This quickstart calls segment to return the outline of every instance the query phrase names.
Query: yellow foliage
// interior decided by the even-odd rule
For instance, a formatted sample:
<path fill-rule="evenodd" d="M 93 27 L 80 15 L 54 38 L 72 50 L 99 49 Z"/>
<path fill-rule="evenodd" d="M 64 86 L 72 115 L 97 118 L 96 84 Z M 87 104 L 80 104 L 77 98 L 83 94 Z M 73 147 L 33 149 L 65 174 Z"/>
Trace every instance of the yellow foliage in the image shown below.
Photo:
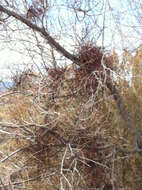
<path fill-rule="evenodd" d="M 0 169 L 8 167 L 7 171 L 1 174 L 0 178 L 8 173 L 13 171 L 13 161 L 18 167 L 23 169 L 16 179 L 26 180 L 25 185 L 27 189 L 59 189 L 61 185 L 61 180 L 68 190 L 69 184 L 67 180 L 71 182 L 75 189 L 82 189 L 103 187 L 107 183 L 111 183 L 112 168 L 114 167 L 114 181 L 118 184 L 119 179 L 124 188 L 141 190 L 137 185 L 137 181 L 142 178 L 142 162 L 141 158 L 138 154 L 125 156 L 125 153 L 116 153 L 114 161 L 112 154 L 114 150 L 114 146 L 125 148 L 128 150 L 132 150 L 133 137 L 128 129 L 119 112 L 115 102 L 107 89 L 101 87 L 94 95 L 85 91 L 80 94 L 76 84 L 72 77 L 67 77 L 67 71 L 72 72 L 67 70 L 64 77 L 64 73 L 61 69 L 62 73 L 62 80 L 60 78 L 49 85 L 47 90 L 44 89 L 44 96 L 42 96 L 42 101 L 35 102 L 34 97 L 19 94 L 10 96 L 7 104 L 0 113 L 0 117 L 4 120 L 10 121 L 17 124 L 19 128 L 10 130 L 11 136 L 6 143 L 0 144 L 1 151 L 8 155 L 18 149 L 29 146 L 28 148 L 15 154 L 12 158 L 12 163 L 10 159 L 5 162 L 0 164 Z M 133 78 L 133 84 L 131 87 L 125 80 L 119 81 L 118 88 L 120 83 L 120 93 L 124 101 L 128 111 L 134 119 L 137 128 L 141 133 L 142 123 L 142 111 L 141 84 L 137 80 Z M 137 60 L 141 58 L 140 53 L 134 58 L 133 73 L 140 73 L 140 69 L 136 71 L 136 64 L 140 65 L 140 61 Z M 99 151 L 97 149 L 112 144 L 111 148 Z M 117 56 L 114 51 L 114 65 L 118 63 Z M 132 56 L 125 51 L 125 55 L 131 62 Z M 34 123 L 34 125 L 23 128 L 20 125 Z M 55 172 L 54 176 L 45 177 L 45 174 Z M 65 169 L 63 174 L 61 170 Z M 73 88 L 74 94 L 71 93 Z M 1 159 L 4 157 L 1 154 Z M 51 91 L 53 96 L 51 98 Z"/>

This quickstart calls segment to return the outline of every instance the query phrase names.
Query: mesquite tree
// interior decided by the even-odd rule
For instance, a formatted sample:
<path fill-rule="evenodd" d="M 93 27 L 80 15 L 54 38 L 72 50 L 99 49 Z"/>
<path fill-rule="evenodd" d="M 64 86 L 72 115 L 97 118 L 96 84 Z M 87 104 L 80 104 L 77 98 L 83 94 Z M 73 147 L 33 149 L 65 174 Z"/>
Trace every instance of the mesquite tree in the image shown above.
<path fill-rule="evenodd" d="M 15 78 L 15 84 L 14 91 L 9 93 L 13 98 L 13 93 L 19 93 L 24 96 L 24 100 L 34 111 L 30 115 L 40 115 L 42 119 L 37 122 L 28 120 L 29 116 L 25 115 L 25 119 L 21 114 L 21 119 L 17 118 L 11 125 L 15 128 L 17 134 L 26 139 L 26 144 L 0 161 L 5 162 L 14 155 L 21 152 L 27 156 L 32 155 L 27 159 L 32 160 L 34 156 L 40 175 L 32 178 L 34 170 L 29 173 L 30 178 L 25 182 L 37 180 L 37 178 L 49 178 L 54 175 L 59 180 L 57 188 L 64 189 L 103 188 L 107 188 L 116 189 L 118 185 L 115 180 L 114 161 L 118 154 L 130 154 L 137 153 L 141 154 L 142 143 L 142 139 L 134 118 L 127 107 L 121 91 L 122 82 L 125 72 L 129 70 L 126 62 L 133 63 L 133 56 L 131 55 L 125 57 L 122 62 L 118 60 L 118 56 L 115 51 L 119 52 L 121 47 L 116 45 L 121 38 L 125 49 L 128 45 L 123 35 L 128 35 L 125 27 L 126 21 L 120 22 L 120 17 L 124 15 L 120 12 L 120 5 L 124 11 L 129 2 L 132 13 L 138 13 L 134 21 L 141 24 L 139 19 L 141 9 L 137 7 L 133 11 L 133 1 L 127 1 L 123 4 L 114 4 L 110 1 L 65 1 L 52 1 L 40 0 L 32 1 L 21 0 L 17 1 L 13 0 L 9 1 L 3 0 L 0 4 L 0 14 L 1 29 L 4 35 L 3 39 L 5 44 L 7 37 L 9 41 L 8 47 L 13 48 L 20 53 L 28 55 L 28 65 L 21 67 L 28 69 Z M 113 114 L 109 107 L 107 101 L 111 96 L 116 104 L 110 103 L 112 107 L 117 106 L 118 114 L 121 118 L 127 131 L 132 143 L 131 150 L 119 145 L 106 138 L 100 126 L 105 125 L 105 121 L 109 122 Z M 16 175 L 20 175 L 32 162 L 23 160 L 23 164 L 18 171 L 12 173 L 10 179 L 13 185 L 18 185 L 14 180 Z M 60 165 L 56 168 L 54 162 L 49 159 L 54 157 L 61 160 Z M 1 123 L 1 126 L 10 129 L 10 123 Z M 102 112 L 109 112 L 109 114 L 103 115 L 102 118 L 98 115 Z M 46 170 L 47 159 L 52 167 Z M 33 104 L 27 99 L 27 92 L 32 100 Z M 15 39 L 17 45 L 11 47 Z M 24 112 L 29 109 L 24 104 Z M 89 182 L 86 184 L 81 181 L 84 179 Z M 135 33 L 139 34 L 139 30 L 136 28 Z M 130 85 L 131 78 L 129 78 L 128 85 Z M 129 26 L 134 28 L 131 22 Z M 97 121 L 99 127 L 96 129 Z M 70 117 L 69 125 L 67 121 Z M 111 30 L 114 26 L 115 31 Z M 110 52 L 113 47 L 113 53 Z M 33 73 L 35 69 L 37 74 Z M 55 189 L 55 183 L 52 188 Z M 114 9 L 118 6 L 118 10 Z M 131 17 L 127 19 L 130 21 Z M 2 184 L 3 187 L 7 185 Z M 126 61 L 125 59 L 130 58 Z"/>

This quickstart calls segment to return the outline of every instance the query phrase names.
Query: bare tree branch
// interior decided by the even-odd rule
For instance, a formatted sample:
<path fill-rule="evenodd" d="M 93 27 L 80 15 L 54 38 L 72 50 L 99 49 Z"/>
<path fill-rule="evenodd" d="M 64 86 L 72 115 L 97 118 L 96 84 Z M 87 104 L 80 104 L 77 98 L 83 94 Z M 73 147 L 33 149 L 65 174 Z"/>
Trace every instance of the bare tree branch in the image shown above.
<path fill-rule="evenodd" d="M 139 138 L 140 141 L 141 137 L 137 129 L 136 128 L 136 127 L 132 118 L 132 116 L 130 116 L 128 112 L 120 94 L 116 88 L 112 83 L 112 82 L 107 81 L 106 83 L 107 87 L 111 92 L 111 93 L 113 96 L 118 108 L 121 115 L 121 116 L 126 123 L 128 128 L 129 128 L 132 133 L 132 134 L 135 139 L 135 142 L 136 144 Z"/>
<path fill-rule="evenodd" d="M 59 52 L 67 58 L 73 61 L 77 62 L 79 61 L 76 56 L 75 56 L 70 53 L 57 42 L 54 40 L 55 39 L 51 37 L 47 31 L 43 28 L 38 27 L 37 25 L 30 22 L 31 21 L 25 18 L 25 17 L 18 14 L 13 11 L 9 10 L 5 8 L 1 5 L 0 6 L 0 11 L 6 13 L 6 14 L 15 18 L 28 26 L 32 29 L 38 32 L 43 35 L 45 39 L 47 39 L 48 42 L 50 46 L 54 47 Z"/>
<path fill-rule="evenodd" d="M 70 53 L 64 48 L 52 37 L 49 34 L 45 29 L 46 28 L 41 28 L 37 26 L 37 25 L 30 22 L 31 21 L 25 18 L 25 17 L 18 14 L 13 11 L 9 10 L 5 8 L 1 5 L 0 6 L 0 11 L 6 13 L 6 14 L 15 18 L 28 26 L 32 29 L 38 32 L 48 41 L 49 45 L 55 48 L 56 48 L 57 51 L 70 60 L 74 62 L 78 65 L 81 65 L 79 64 L 79 60 L 77 57 Z M 129 114 L 123 101 L 119 93 L 113 84 L 109 82 L 110 83 L 106 83 L 107 86 L 114 98 L 114 100 L 115 100 L 120 113 L 125 122 L 126 122 L 128 129 L 130 129 L 135 139 L 135 142 L 139 143 L 140 147 L 141 145 L 141 137 L 136 127 L 132 118 Z"/>

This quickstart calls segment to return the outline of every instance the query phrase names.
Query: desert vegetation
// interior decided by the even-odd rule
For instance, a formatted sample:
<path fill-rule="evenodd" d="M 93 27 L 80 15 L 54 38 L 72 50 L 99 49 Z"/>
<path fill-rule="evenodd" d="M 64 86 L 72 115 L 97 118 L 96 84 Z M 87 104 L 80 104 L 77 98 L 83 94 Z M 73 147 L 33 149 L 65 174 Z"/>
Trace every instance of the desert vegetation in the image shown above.
<path fill-rule="evenodd" d="M 10 34 L 2 38 L 4 44 L 9 40 L 7 46 L 11 49 L 14 40 L 15 51 L 29 56 L 28 63 L 23 62 L 22 69 L 17 69 L 10 79 L 13 81 L 13 86 L 0 94 L 0 189 L 6 190 L 13 189 L 23 189 L 74 190 L 140 190 L 142 186 L 142 117 L 142 96 L 141 74 L 142 48 L 141 43 L 135 49 L 123 48 L 120 56 L 120 49 L 105 45 L 105 20 L 108 25 L 105 14 L 112 13 L 111 1 L 103 1 L 99 3 L 96 1 L 65 1 L 61 2 L 35 1 L 9 1 L 3 0 L 0 4 L 0 19 L 2 31 Z M 94 26 L 92 20 L 99 15 L 93 11 L 98 11 L 102 16 L 103 24 L 99 22 Z M 91 33 L 97 31 L 98 24 L 103 27 L 98 33 L 101 37 L 101 44 Z M 62 20 L 62 15 L 68 12 L 72 15 L 72 21 L 69 16 Z M 105 4 L 104 13 L 100 12 L 100 3 Z M 57 20 L 55 19 L 53 24 L 51 19 L 58 12 Z M 92 27 L 96 26 L 96 30 L 89 28 L 87 21 Z M 60 8 L 63 12 L 62 7 L 67 10 L 60 15 Z M 137 20 L 141 13 L 137 10 Z M 83 32 L 81 37 L 80 31 L 81 26 Z M 133 7 L 133 1 L 130 1 Z M 73 43 L 72 47 L 69 43 Z"/>

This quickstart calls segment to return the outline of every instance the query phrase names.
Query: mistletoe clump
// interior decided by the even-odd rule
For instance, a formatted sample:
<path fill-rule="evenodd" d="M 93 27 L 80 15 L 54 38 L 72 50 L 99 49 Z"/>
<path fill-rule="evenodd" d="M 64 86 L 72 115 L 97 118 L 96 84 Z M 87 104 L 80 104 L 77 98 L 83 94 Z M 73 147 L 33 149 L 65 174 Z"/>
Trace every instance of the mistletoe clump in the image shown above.
<path fill-rule="evenodd" d="M 97 91 L 99 83 L 104 84 L 106 80 L 110 80 L 110 71 L 112 68 L 112 60 L 104 54 L 104 52 L 102 48 L 95 46 L 86 44 L 86 45 L 80 47 L 78 51 L 78 57 L 80 62 L 79 64 L 79 68 L 75 68 L 75 79 L 77 86 L 78 86 L 82 89 L 88 92 L 93 92 L 93 93 Z"/>

